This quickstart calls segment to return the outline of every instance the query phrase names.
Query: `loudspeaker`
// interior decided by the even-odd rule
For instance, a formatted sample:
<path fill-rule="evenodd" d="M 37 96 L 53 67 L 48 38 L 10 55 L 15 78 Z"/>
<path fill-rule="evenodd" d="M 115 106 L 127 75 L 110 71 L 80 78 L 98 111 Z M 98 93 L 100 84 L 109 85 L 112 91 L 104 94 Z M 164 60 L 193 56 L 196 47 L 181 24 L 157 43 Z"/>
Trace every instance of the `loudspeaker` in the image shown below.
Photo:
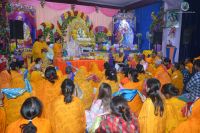
<path fill-rule="evenodd" d="M 154 32 L 153 35 L 153 43 L 156 44 L 162 44 L 162 32 Z"/>
<path fill-rule="evenodd" d="M 11 20 L 9 21 L 10 31 L 10 39 L 24 39 L 24 32 L 23 25 L 23 21 L 17 20 Z"/>

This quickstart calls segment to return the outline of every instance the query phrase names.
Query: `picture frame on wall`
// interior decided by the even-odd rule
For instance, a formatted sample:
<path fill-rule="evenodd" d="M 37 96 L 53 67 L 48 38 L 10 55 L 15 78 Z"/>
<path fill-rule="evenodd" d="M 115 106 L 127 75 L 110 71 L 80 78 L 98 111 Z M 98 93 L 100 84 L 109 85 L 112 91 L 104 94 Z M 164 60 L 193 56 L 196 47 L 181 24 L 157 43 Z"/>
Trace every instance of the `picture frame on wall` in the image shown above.
<path fill-rule="evenodd" d="M 180 17 L 180 11 L 178 10 L 168 10 L 165 15 L 165 22 L 166 20 L 165 26 L 166 28 L 170 28 L 173 27 L 178 28 L 180 25 L 180 21 L 179 23 Z"/>

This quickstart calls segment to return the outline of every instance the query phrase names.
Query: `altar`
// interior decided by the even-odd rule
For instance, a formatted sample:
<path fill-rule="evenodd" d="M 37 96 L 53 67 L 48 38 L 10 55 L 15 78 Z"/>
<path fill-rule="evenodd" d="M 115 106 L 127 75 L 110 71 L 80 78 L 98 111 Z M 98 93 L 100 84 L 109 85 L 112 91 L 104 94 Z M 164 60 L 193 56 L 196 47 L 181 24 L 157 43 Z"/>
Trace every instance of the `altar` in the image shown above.
<path fill-rule="evenodd" d="M 63 74 L 66 74 L 65 70 L 67 65 L 67 62 L 71 62 L 72 66 L 76 67 L 77 68 L 81 68 L 79 67 L 84 66 L 86 67 L 88 71 L 90 70 L 91 66 L 92 63 L 96 63 L 100 71 L 103 71 L 104 69 L 104 65 L 105 61 L 104 60 L 100 60 L 90 59 L 92 60 L 87 59 L 81 60 L 83 59 L 75 60 L 64 60 L 61 58 L 56 58 L 53 63 L 55 67 L 56 66 L 59 70 L 61 70 Z"/>

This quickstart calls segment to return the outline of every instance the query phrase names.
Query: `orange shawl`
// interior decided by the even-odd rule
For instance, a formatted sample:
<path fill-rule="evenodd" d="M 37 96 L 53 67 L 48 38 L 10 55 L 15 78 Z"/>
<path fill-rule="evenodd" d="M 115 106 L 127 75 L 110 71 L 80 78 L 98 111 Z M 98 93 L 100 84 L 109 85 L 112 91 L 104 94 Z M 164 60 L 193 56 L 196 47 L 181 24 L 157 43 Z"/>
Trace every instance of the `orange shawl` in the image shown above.
<path fill-rule="evenodd" d="M 182 73 L 178 70 L 174 72 L 173 72 L 171 77 L 172 81 L 172 84 L 179 90 L 179 94 L 182 94 L 183 87 L 184 85 L 183 81 L 183 77 Z"/>
<path fill-rule="evenodd" d="M 26 99 L 32 94 L 25 92 L 24 94 L 14 99 L 7 99 L 5 96 L 4 101 L 4 106 L 6 113 L 6 124 L 10 124 L 11 122 L 15 121 L 20 118 L 20 110 L 21 106 L 25 100 Z M 11 83 L 11 88 L 24 88 L 25 86 L 24 79 L 23 81 L 23 76 L 19 73 L 16 71 L 11 71 L 11 78 L 12 76 Z"/>
<path fill-rule="evenodd" d="M 7 70 L 3 70 L 5 71 L 1 71 L 0 74 L 0 89 L 5 88 L 10 88 L 11 80 L 11 76 L 8 72 Z"/>
<path fill-rule="evenodd" d="M 64 100 L 64 96 L 60 96 L 52 102 L 50 106 L 51 107 L 50 116 L 49 116 L 52 127 L 53 132 L 56 133 L 67 133 L 65 132 L 72 133 L 84 133 L 85 131 L 86 125 L 85 116 L 85 112 L 81 100 L 74 96 L 71 103 L 65 103 Z"/>
<path fill-rule="evenodd" d="M 200 131 L 200 99 L 198 100 L 193 104 L 191 116 L 189 116 L 188 120 L 187 120 L 184 122 L 183 122 L 175 129 L 173 133 L 199 133 Z"/>
<path fill-rule="evenodd" d="M 166 69 L 166 67 L 165 69 L 163 65 L 160 65 L 156 70 L 154 77 L 158 79 L 161 83 L 161 86 L 165 85 L 163 84 L 171 83 L 171 79 Z"/>
<path fill-rule="evenodd" d="M 52 133 L 51 130 L 51 126 L 49 120 L 42 118 L 37 118 L 37 117 L 32 120 L 34 127 L 35 125 L 37 129 L 37 133 Z M 20 126 L 24 124 L 27 124 L 28 122 L 28 120 L 21 118 L 16 121 L 12 123 L 7 127 L 6 132 L 7 133 L 22 133 Z"/>
<path fill-rule="evenodd" d="M 134 99 L 130 102 L 128 102 L 128 104 L 132 112 L 133 112 L 137 115 L 139 115 L 139 113 L 141 109 L 143 103 L 142 103 L 141 99 L 138 94 L 137 94 Z M 125 89 L 139 89 L 137 90 L 142 91 L 143 87 L 143 81 L 137 82 L 132 82 L 130 81 L 123 86 Z"/>
<path fill-rule="evenodd" d="M 6 122 L 6 116 L 5 111 L 3 107 L 0 107 L 0 133 L 4 133 L 5 132 Z"/>

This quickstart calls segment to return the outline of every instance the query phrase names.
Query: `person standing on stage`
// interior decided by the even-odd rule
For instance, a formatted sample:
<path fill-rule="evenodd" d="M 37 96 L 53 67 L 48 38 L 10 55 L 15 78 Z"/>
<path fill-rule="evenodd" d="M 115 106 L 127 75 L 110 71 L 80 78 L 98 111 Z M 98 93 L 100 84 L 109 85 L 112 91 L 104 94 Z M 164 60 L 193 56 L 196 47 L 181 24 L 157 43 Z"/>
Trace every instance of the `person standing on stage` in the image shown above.
<path fill-rule="evenodd" d="M 48 51 L 48 46 L 46 42 L 45 43 L 43 35 L 39 35 L 38 38 L 38 39 L 33 45 L 32 52 L 34 59 L 39 58 L 41 58 L 44 62 L 46 59 L 46 54 Z"/>

